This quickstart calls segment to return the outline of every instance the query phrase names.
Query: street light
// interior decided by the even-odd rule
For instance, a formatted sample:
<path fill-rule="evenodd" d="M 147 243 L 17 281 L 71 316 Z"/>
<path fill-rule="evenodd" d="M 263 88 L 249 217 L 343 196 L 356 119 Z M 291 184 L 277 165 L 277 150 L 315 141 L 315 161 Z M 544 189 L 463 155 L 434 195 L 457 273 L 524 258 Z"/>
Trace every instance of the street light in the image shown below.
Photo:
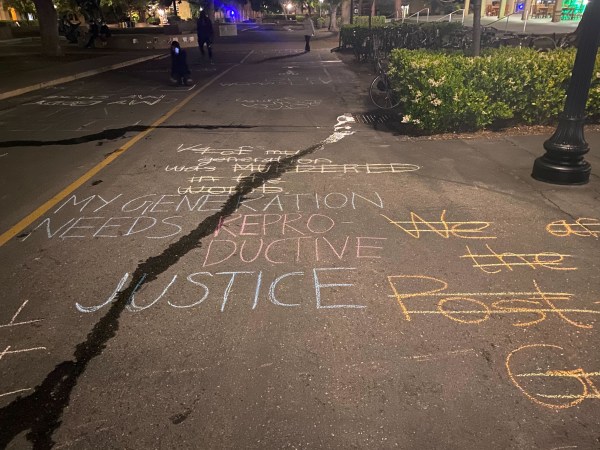
<path fill-rule="evenodd" d="M 284 16 L 285 14 L 285 18 L 286 22 L 288 20 L 288 16 L 286 15 L 290 14 L 292 8 L 292 4 L 288 2 L 288 3 L 284 5 L 283 10 Z"/>
<path fill-rule="evenodd" d="M 584 155 L 589 151 L 589 146 L 585 140 L 583 130 L 585 118 L 585 107 L 588 96 L 600 39 L 600 0 L 589 0 L 579 26 L 579 42 L 576 57 L 567 91 L 567 95 L 563 112 L 560 116 L 556 131 L 544 144 L 546 153 L 535 160 L 532 173 L 532 177 L 540 181 L 556 184 L 571 185 L 577 185 L 586 184 L 589 180 L 592 166 L 584 159 Z"/>

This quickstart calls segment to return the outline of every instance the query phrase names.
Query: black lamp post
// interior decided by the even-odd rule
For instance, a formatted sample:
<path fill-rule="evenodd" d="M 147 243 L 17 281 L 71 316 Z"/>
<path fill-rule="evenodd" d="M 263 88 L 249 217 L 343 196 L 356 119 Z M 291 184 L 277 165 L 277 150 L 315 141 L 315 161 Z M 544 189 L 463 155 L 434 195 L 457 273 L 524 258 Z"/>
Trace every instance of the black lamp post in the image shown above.
<path fill-rule="evenodd" d="M 571 78 L 568 87 L 564 110 L 560 116 L 557 128 L 553 135 L 543 144 L 547 153 L 536 159 L 533 168 L 532 177 L 540 181 L 556 184 L 573 185 L 588 183 L 591 170 L 591 165 L 584 159 L 584 155 L 589 151 L 589 147 L 584 138 L 583 130 L 585 118 L 585 107 L 588 96 L 600 39 L 600 0 L 590 0 L 584 12 L 579 29 L 579 43 Z"/>

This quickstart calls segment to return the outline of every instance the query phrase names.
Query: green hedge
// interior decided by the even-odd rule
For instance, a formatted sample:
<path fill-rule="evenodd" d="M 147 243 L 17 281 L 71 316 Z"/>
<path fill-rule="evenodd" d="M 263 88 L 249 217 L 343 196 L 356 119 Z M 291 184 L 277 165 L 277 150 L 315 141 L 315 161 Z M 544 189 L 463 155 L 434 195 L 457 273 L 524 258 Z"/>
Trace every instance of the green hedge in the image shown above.
<path fill-rule="evenodd" d="M 353 16 L 353 26 L 368 26 L 369 22 L 369 16 Z M 371 25 L 375 27 L 376 26 L 384 26 L 386 23 L 386 16 L 371 16 Z"/>
<path fill-rule="evenodd" d="M 394 87 L 400 93 L 403 103 L 404 122 L 412 123 L 425 132 L 435 133 L 479 130 L 489 126 L 525 124 L 553 124 L 563 109 L 567 86 L 575 56 L 575 50 L 559 50 L 543 53 L 527 48 L 502 48 L 485 51 L 482 57 L 474 58 L 453 54 L 423 50 L 412 50 L 398 49 L 393 51 L 390 63 L 390 74 Z M 590 120 L 600 121 L 600 53 L 596 61 L 596 67 L 586 111 Z"/>

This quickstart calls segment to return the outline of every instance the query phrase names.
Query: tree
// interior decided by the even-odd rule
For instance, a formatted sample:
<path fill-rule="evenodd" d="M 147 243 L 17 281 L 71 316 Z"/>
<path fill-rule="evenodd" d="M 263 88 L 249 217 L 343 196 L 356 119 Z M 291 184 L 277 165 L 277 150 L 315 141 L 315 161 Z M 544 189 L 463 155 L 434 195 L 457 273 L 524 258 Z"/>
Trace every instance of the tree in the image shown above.
<path fill-rule="evenodd" d="M 473 25 L 473 39 L 472 54 L 476 57 L 480 56 L 481 48 L 481 16 L 482 0 L 473 0 L 473 10 L 474 14 Z"/>
<path fill-rule="evenodd" d="M 341 3 L 341 19 L 343 24 L 349 24 L 350 22 L 351 15 L 352 1 L 350 0 L 342 0 Z"/>
<path fill-rule="evenodd" d="M 279 12 L 283 10 L 281 3 L 277 0 L 250 0 L 252 10 L 258 12 L 260 11 L 265 12 Z"/>
<path fill-rule="evenodd" d="M 317 8 L 318 2 L 319 4 L 318 0 L 303 0 L 305 1 L 301 2 L 302 5 L 307 7 L 309 16 L 310 15 L 314 14 L 313 13 Z"/>
<path fill-rule="evenodd" d="M 59 43 L 58 22 L 58 16 L 52 0 L 32 0 L 35 5 L 40 28 L 41 46 L 42 54 L 48 56 L 62 56 L 62 51 Z"/>
<path fill-rule="evenodd" d="M 32 0 L 8 0 L 3 3 L 6 8 L 13 8 L 23 16 L 27 16 L 29 14 L 35 14 L 35 5 Z"/>
<path fill-rule="evenodd" d="M 90 21 L 102 18 L 102 14 L 100 6 L 100 0 L 75 0 L 86 20 L 86 21 Z"/>
<path fill-rule="evenodd" d="M 152 0 L 100 0 L 100 6 L 106 10 L 110 10 L 115 17 L 115 19 L 121 21 L 123 16 L 131 17 L 138 13 L 141 19 L 141 20 L 145 20 L 146 10 L 151 6 L 159 3 Z M 90 9 L 88 5 L 88 15 L 95 14 L 100 14 L 100 16 L 93 16 L 92 18 L 104 17 L 103 16 L 102 12 L 94 11 L 95 7 L 93 4 Z"/>
<path fill-rule="evenodd" d="M 68 11 L 77 11 L 79 7 L 76 1 L 77 0 L 53 0 L 53 5 L 54 3 L 55 8 L 60 15 L 61 12 Z"/>
<path fill-rule="evenodd" d="M 42 54 L 48 56 L 59 56 L 63 53 L 59 44 L 59 40 L 57 14 L 52 0 L 7 0 L 6 6 L 12 7 L 20 13 L 24 15 L 36 13 L 39 24 L 42 50 Z"/>
<path fill-rule="evenodd" d="M 329 22 L 328 29 L 331 31 L 338 31 L 337 24 L 337 10 L 341 3 L 341 0 L 329 0 Z"/>

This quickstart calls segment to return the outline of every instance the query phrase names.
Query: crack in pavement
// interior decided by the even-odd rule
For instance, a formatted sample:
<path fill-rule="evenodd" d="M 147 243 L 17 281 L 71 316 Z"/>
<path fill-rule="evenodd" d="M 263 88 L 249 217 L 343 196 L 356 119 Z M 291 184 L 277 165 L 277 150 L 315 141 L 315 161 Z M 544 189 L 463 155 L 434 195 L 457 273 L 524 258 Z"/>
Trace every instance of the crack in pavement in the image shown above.
<path fill-rule="evenodd" d="M 108 140 L 113 140 L 124 137 L 127 132 L 144 132 L 152 127 L 149 125 L 133 125 L 125 127 L 112 129 L 108 129 L 92 134 L 76 137 L 51 141 L 33 140 L 24 140 L 4 141 L 0 142 L 0 148 L 15 147 L 34 147 L 54 145 L 75 145 L 93 141 Z M 157 129 L 199 129 L 208 130 L 231 129 L 252 129 L 256 126 L 240 125 L 194 125 L 188 124 L 186 125 L 164 125 L 153 127 Z"/>
<path fill-rule="evenodd" d="M 0 409 L 0 448 L 6 448 L 11 441 L 22 432 L 29 430 L 25 437 L 33 444 L 33 449 L 46 449 L 55 446 L 52 436 L 62 423 L 61 419 L 64 409 L 69 405 L 70 395 L 92 360 L 101 355 L 107 344 L 118 333 L 120 317 L 137 289 L 137 283 L 133 282 L 124 290 L 119 292 L 107 313 L 96 323 L 83 342 L 76 345 L 73 355 L 74 359 L 60 362 L 31 393 L 24 397 L 19 397 L 6 406 Z M 298 160 L 323 148 L 327 144 L 334 143 L 353 133 L 345 126 L 339 126 L 354 121 L 346 116 L 339 117 L 333 134 L 318 143 L 280 161 L 268 163 L 266 171 L 253 173 L 243 178 L 238 184 L 235 191 L 225 202 L 219 211 L 203 220 L 195 229 L 169 246 L 159 255 L 150 257 L 137 266 L 132 276 L 132 281 L 144 277 L 146 282 L 151 282 L 175 264 L 190 251 L 201 247 L 201 240 L 214 232 L 223 219 L 234 213 L 239 207 L 241 201 L 254 190 L 268 181 L 279 177 L 297 164 Z"/>
<path fill-rule="evenodd" d="M 535 189 L 537 190 L 535 191 L 546 201 L 552 205 L 556 208 L 561 212 L 568 216 L 575 221 L 579 220 L 578 219 L 578 218 L 573 215 L 565 210 L 559 205 L 556 202 L 552 200 L 546 195 L 544 191 Z"/>

